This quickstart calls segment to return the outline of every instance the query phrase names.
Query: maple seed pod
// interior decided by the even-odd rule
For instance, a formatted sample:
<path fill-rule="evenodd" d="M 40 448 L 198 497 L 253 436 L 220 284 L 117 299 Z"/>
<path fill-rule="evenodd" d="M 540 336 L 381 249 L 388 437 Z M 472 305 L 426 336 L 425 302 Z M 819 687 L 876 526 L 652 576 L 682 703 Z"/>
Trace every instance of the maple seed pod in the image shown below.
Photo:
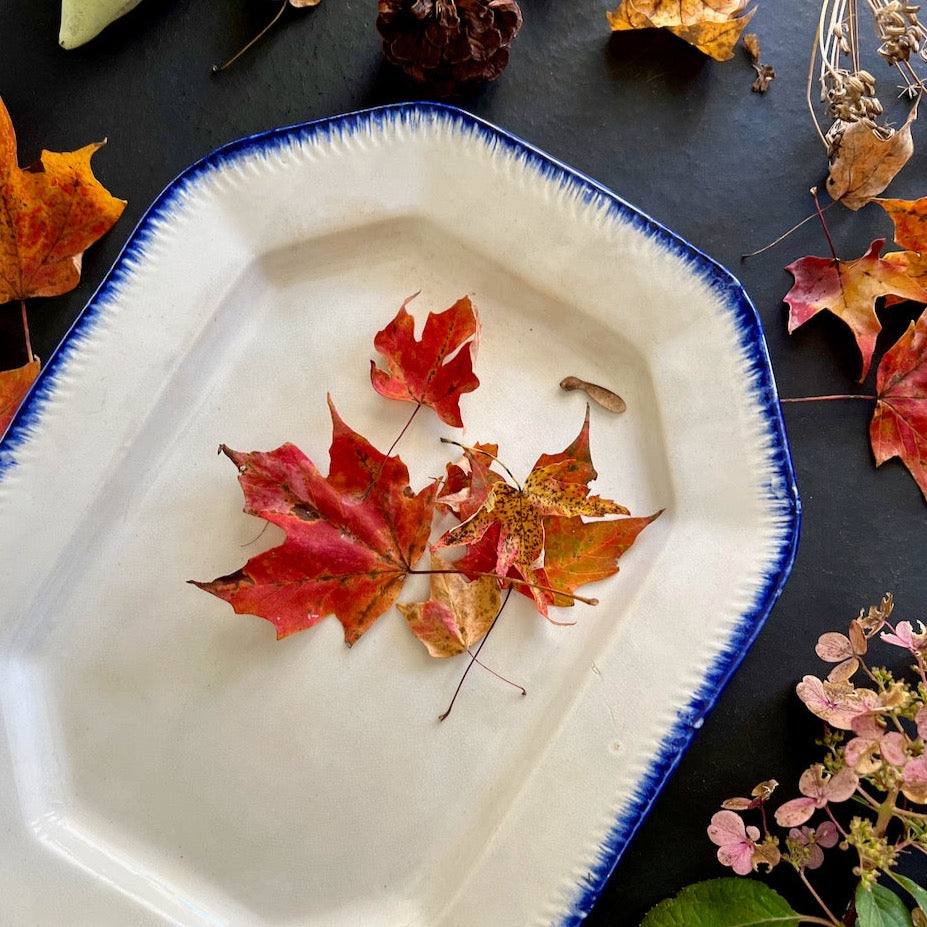
<path fill-rule="evenodd" d="M 501 74 L 509 61 L 509 46 L 522 25 L 522 13 L 515 0 L 379 0 L 376 26 L 383 40 L 383 55 L 416 81 L 426 84 L 439 96 L 448 96 L 478 82 L 493 80 Z"/>

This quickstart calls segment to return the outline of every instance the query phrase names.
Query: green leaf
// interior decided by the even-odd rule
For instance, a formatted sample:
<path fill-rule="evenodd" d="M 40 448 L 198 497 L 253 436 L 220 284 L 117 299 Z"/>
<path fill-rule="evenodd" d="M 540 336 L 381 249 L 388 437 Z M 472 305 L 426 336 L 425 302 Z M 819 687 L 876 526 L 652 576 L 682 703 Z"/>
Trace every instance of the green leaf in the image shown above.
<path fill-rule="evenodd" d="M 875 884 L 868 888 L 861 883 L 857 888 L 855 899 L 857 912 L 856 927 L 912 927 L 912 917 L 904 903 L 895 893 L 881 885 Z"/>
<path fill-rule="evenodd" d="M 652 909 L 643 920 L 641 927 L 797 927 L 801 918 L 779 894 L 762 883 L 751 879 L 721 878 L 698 883 L 685 887 L 674 898 L 665 900 Z"/>
<path fill-rule="evenodd" d="M 888 873 L 893 880 L 904 888 L 915 900 L 919 908 L 927 915 L 927 891 L 912 880 L 906 877 L 892 872 Z"/>

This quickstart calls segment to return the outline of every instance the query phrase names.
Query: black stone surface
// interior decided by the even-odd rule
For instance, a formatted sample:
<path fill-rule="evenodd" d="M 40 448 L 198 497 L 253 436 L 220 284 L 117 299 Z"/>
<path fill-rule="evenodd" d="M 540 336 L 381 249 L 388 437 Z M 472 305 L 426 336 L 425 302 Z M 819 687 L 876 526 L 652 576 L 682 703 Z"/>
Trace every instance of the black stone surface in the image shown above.
<path fill-rule="evenodd" d="M 743 263 L 740 256 L 769 242 L 812 211 L 808 188 L 823 183 L 826 159 L 805 108 L 806 80 L 818 5 L 802 0 L 763 0 L 751 26 L 778 76 L 765 96 L 750 92 L 753 71 L 741 50 L 731 62 L 716 64 L 668 34 L 609 35 L 604 0 L 523 0 L 525 24 L 501 80 L 455 102 L 594 177 L 736 272 L 760 311 L 781 394 L 790 397 L 855 391 L 859 357 L 847 330 L 835 319 L 821 316 L 790 338 L 782 298 L 792 282 L 783 267 L 804 254 L 828 254 L 820 225 L 811 221 L 777 247 Z M 266 129 L 389 102 L 426 97 L 381 61 L 373 0 L 325 0 L 315 9 L 287 12 L 276 30 L 225 74 L 209 73 L 273 14 L 275 6 L 254 0 L 148 0 L 93 42 L 69 53 L 56 47 L 59 9 L 54 0 L 4 4 L 0 14 L 0 91 L 17 129 L 21 164 L 34 160 L 42 147 L 67 151 L 108 136 L 110 142 L 93 159 L 97 176 L 129 205 L 114 231 L 85 254 L 82 284 L 70 295 L 28 304 L 34 350 L 47 359 L 82 308 L 149 203 L 180 170 L 224 142 Z M 821 731 L 793 695 L 797 679 L 823 669 L 812 650 L 817 634 L 842 628 L 859 609 L 892 590 L 902 617 L 919 618 L 927 612 L 927 508 L 914 481 L 897 461 L 875 470 L 868 442 L 869 403 L 832 402 L 785 407 L 804 512 L 803 536 L 793 574 L 765 629 L 622 860 L 588 920 L 589 925 L 636 925 L 649 907 L 692 881 L 724 874 L 704 831 L 719 802 L 770 776 L 783 783 L 782 797 L 794 797 L 799 773 L 817 754 L 812 740 Z M 877 205 L 852 213 L 838 205 L 826 214 L 837 250 L 842 257 L 860 256 L 872 238 L 891 235 L 891 224 Z M 0 308 L 0 361 L 10 367 L 22 357 L 16 306 Z M 919 152 L 889 190 L 900 198 L 927 195 L 927 165 Z M 817 880 L 826 899 L 839 908 L 849 884 L 848 866 L 829 863 Z M 887 312 L 880 353 L 916 314 L 904 307 Z M 781 872 L 772 879 L 802 911 L 814 910 L 795 878 Z M 875 62 L 885 104 L 894 99 L 894 76 Z M 914 139 L 922 151 L 927 139 L 917 125 Z M 874 390 L 874 367 L 864 391 Z"/>

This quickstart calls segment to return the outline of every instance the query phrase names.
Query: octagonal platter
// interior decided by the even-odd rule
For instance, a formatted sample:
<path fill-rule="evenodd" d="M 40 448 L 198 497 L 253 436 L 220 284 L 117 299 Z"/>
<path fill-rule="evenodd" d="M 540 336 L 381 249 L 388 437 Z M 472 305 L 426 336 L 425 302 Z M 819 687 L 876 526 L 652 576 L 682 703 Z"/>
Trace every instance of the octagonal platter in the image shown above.
<path fill-rule="evenodd" d="M 424 104 L 386 108 L 282 130 L 233 143 L 192 166 L 158 198 L 21 412 L 0 450 L 0 893 L 7 923 L 80 927 L 183 925 L 455 927 L 576 923 L 586 913 L 629 839 L 765 618 L 790 568 L 797 536 L 798 503 L 766 352 L 756 314 L 737 282 L 708 258 L 601 187 L 487 124 L 453 108 Z M 497 442 L 509 469 L 524 475 L 540 453 L 561 451 L 579 431 L 585 398 L 557 387 L 570 374 L 614 388 L 628 403 L 624 416 L 592 408 L 591 436 L 600 492 L 642 515 L 666 509 L 623 558 L 619 575 L 589 588 L 601 604 L 562 613 L 574 626 L 549 625 L 516 595 L 482 653 L 485 663 L 528 689 L 526 697 L 476 666 L 448 720 L 438 724 L 466 659 L 432 661 L 392 610 L 349 652 L 335 617 L 279 643 L 269 622 L 242 616 L 185 582 L 228 573 L 281 538 L 244 513 L 234 470 L 215 448 L 268 449 L 292 440 L 325 469 L 330 435 L 326 393 L 348 423 L 385 449 L 399 433 L 410 407 L 376 396 L 367 379 L 373 336 L 414 292 L 418 317 L 470 293 L 483 320 L 476 370 L 483 384 L 461 402 L 466 429 L 455 432 L 424 411 L 398 446 L 416 488 L 442 471 L 451 454 L 438 438 Z M 402 593 L 408 601 L 426 593 L 419 576 Z"/>

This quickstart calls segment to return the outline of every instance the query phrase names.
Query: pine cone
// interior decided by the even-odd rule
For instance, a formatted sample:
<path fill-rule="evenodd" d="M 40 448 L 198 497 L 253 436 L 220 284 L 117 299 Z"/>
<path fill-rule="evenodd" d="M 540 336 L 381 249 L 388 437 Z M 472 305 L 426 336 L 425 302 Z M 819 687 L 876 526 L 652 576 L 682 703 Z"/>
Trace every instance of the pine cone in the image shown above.
<path fill-rule="evenodd" d="M 428 84 L 438 95 L 446 96 L 471 83 L 496 79 L 506 66 L 509 58 L 508 47 L 521 27 L 522 14 L 515 0 L 378 0 L 377 28 L 382 37 L 384 56 L 417 81 Z"/>

